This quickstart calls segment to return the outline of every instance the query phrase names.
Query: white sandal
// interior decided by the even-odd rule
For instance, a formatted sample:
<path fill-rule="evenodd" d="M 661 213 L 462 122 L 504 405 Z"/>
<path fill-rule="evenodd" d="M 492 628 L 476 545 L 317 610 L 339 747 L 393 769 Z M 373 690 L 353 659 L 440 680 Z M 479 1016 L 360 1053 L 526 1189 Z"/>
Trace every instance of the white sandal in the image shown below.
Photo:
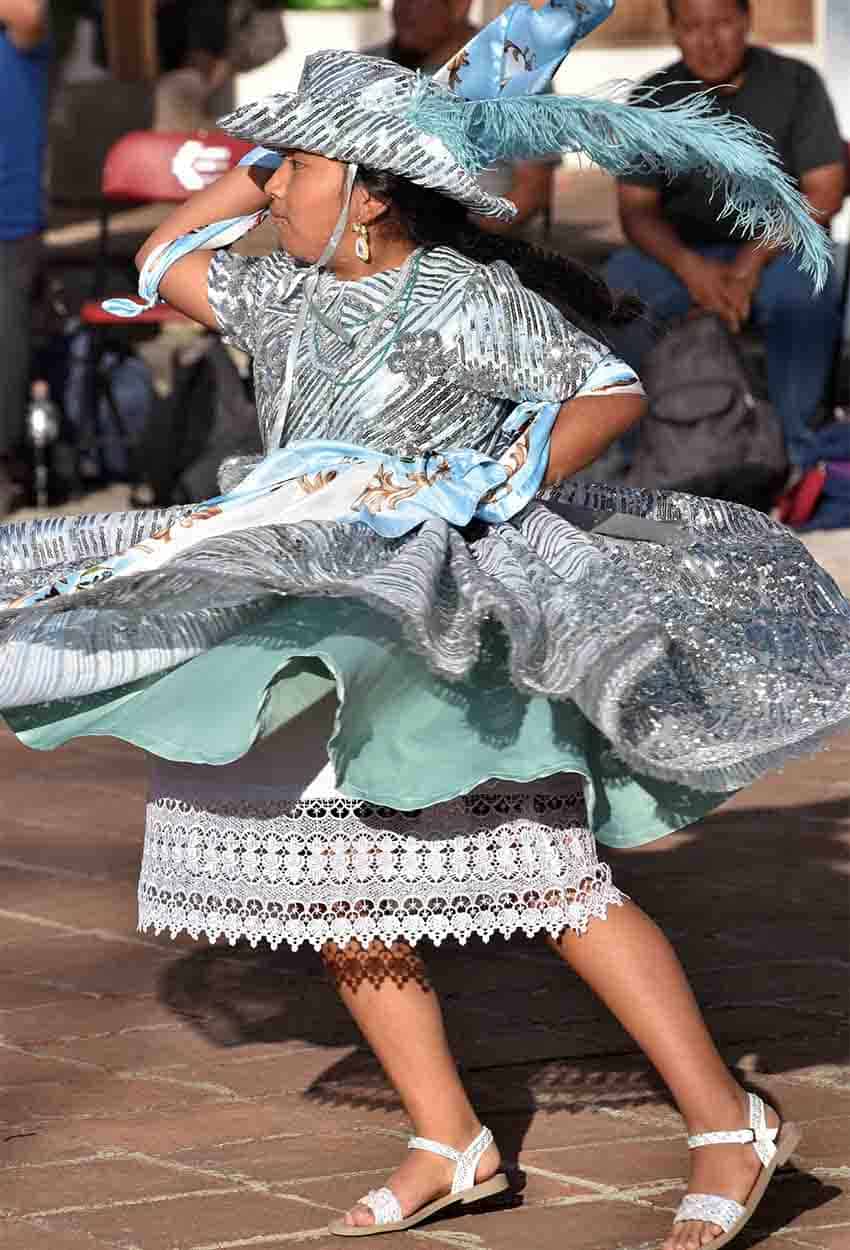
<path fill-rule="evenodd" d="M 387 1187 L 370 1192 L 358 1202 L 373 1211 L 375 1224 L 363 1226 L 351 1226 L 338 1219 L 329 1225 L 329 1231 L 340 1236 L 365 1236 L 404 1230 L 417 1225 L 444 1208 L 458 1203 L 466 1205 L 503 1191 L 510 1186 L 504 1173 L 498 1173 L 485 1182 L 475 1185 L 475 1176 L 480 1159 L 493 1141 L 492 1133 L 485 1126 L 463 1153 L 441 1143 L 417 1137 L 410 1138 L 408 1148 L 428 1151 L 446 1158 L 456 1164 L 451 1190 L 449 1194 L 426 1205 L 405 1219 L 396 1195 Z"/>
<path fill-rule="evenodd" d="M 674 1223 L 693 1221 L 709 1223 L 721 1227 L 724 1232 L 702 1246 L 700 1250 L 720 1250 L 738 1235 L 751 1218 L 777 1168 L 786 1162 L 799 1142 L 802 1134 L 796 1124 L 786 1123 L 777 1128 L 768 1128 L 764 1102 L 756 1095 L 749 1092 L 749 1110 L 750 1128 L 736 1131 L 706 1133 L 688 1137 L 689 1149 L 722 1144 L 751 1144 L 763 1165 L 745 1205 L 718 1195 L 688 1194 L 682 1201 L 674 1218 Z"/>

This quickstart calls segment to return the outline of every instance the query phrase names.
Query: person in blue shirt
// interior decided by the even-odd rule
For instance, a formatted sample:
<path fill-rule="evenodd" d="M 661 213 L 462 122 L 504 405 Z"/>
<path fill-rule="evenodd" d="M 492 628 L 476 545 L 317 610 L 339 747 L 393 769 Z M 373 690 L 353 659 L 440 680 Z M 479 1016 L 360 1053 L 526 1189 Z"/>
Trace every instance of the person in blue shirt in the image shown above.
<path fill-rule="evenodd" d="M 43 225 L 42 170 L 45 145 L 49 57 L 46 0 L 0 0 L 0 215 L 0 516 L 9 511 L 16 489 L 10 473 L 10 460 L 22 437 L 25 416 L 30 355 L 32 293 L 38 269 Z"/>

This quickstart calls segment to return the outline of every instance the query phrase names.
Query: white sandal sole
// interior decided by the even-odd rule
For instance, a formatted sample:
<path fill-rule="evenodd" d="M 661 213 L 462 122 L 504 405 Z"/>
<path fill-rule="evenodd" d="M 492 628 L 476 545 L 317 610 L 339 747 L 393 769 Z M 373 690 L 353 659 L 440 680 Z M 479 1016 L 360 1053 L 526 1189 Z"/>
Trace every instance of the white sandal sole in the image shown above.
<path fill-rule="evenodd" d="M 763 1166 L 746 1203 L 742 1214 L 731 1228 L 714 1239 L 704 1244 L 700 1250 L 721 1250 L 738 1236 L 751 1219 L 777 1169 L 787 1162 L 801 1140 L 802 1132 L 796 1124 L 789 1122 L 781 1125 L 776 1144 L 776 1154 L 769 1165 Z"/>
<path fill-rule="evenodd" d="M 381 1225 L 350 1226 L 338 1219 L 329 1225 L 329 1232 L 337 1236 L 352 1237 L 376 1235 L 406 1230 L 420 1224 L 445 1208 L 455 1205 L 468 1205 L 505 1191 L 510 1185 L 507 1176 L 502 1172 L 487 1180 L 457 1194 L 451 1194 L 431 1202 L 406 1219 Z"/>

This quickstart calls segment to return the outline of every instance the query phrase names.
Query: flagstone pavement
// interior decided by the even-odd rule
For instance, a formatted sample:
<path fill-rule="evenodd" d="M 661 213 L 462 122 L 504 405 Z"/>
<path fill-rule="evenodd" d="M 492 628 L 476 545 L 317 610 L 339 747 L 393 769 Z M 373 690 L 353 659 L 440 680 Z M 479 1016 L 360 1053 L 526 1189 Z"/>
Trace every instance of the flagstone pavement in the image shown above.
<path fill-rule="evenodd" d="M 408 1126 L 395 1097 L 325 983 L 315 955 L 200 946 L 135 933 L 134 894 L 143 816 L 145 760 L 121 743 L 95 739 L 46 755 L 29 752 L 0 730 L 0 1248 L 11 1250 L 235 1250 L 305 1244 L 317 1250 L 339 1247 L 326 1224 L 370 1187 L 379 1187 L 403 1154 Z M 794 764 L 744 792 L 700 824 L 651 846 L 610 856 L 619 883 L 648 909 L 676 943 L 727 1061 L 804 1128 L 802 1142 L 737 1245 L 807 1250 L 850 1249 L 850 1069 L 844 1023 L 850 962 L 846 854 L 850 831 L 850 736 L 814 758 Z M 509 1198 L 381 1241 L 382 1250 L 418 1245 L 460 1250 L 643 1250 L 660 1244 L 683 1188 L 688 1155 L 679 1120 L 643 1058 L 607 1013 L 536 940 L 442 947 L 431 960 L 458 1060 L 478 1108 L 510 1159 L 515 1186 Z M 815 536 L 811 546 L 850 590 L 848 535 Z"/>

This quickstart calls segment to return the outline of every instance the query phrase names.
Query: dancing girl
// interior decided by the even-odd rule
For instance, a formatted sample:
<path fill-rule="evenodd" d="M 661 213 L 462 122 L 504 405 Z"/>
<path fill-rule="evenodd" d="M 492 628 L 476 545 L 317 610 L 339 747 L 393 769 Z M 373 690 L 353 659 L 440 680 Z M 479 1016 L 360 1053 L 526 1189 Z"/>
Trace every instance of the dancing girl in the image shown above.
<path fill-rule="evenodd" d="M 608 16 L 614 0 L 516 2 L 432 80 L 380 59 L 338 51 L 308 57 L 299 89 L 237 109 L 221 128 L 258 145 L 238 168 L 176 210 L 141 249 L 140 308 L 161 298 L 252 354 L 265 456 L 224 463 L 220 497 L 180 508 L 15 523 L 0 530 L 0 710 L 24 744 L 43 750 L 84 734 L 115 734 L 152 754 L 152 776 L 139 895 L 141 928 L 319 949 L 346 1004 L 400 1096 L 417 1134 L 397 1172 L 330 1227 L 343 1237 L 399 1230 L 507 1188 L 498 1146 L 469 1101 L 448 1048 L 439 1005 L 418 950 L 421 942 L 539 933 L 606 1003 L 666 1081 L 687 1126 L 692 1178 L 663 1250 L 719 1249 L 745 1226 L 774 1171 L 794 1150 L 799 1131 L 735 1081 L 715 1048 L 674 951 L 654 923 L 617 889 L 596 845 L 637 846 L 688 824 L 782 761 L 816 746 L 850 719 L 850 605 L 785 528 L 736 504 L 571 481 L 643 413 L 640 381 L 606 346 L 604 328 L 639 311 L 572 263 L 475 228 L 475 216 L 511 217 L 512 205 L 485 192 L 475 175 L 494 161 L 583 151 L 611 172 L 710 170 L 718 180 L 718 210 L 737 214 L 743 231 L 793 249 L 816 283 L 825 277 L 828 241 L 757 135 L 700 97 L 670 111 L 545 93 L 571 46 Z M 229 246 L 270 214 L 280 246 L 268 257 L 243 257 Z"/>

